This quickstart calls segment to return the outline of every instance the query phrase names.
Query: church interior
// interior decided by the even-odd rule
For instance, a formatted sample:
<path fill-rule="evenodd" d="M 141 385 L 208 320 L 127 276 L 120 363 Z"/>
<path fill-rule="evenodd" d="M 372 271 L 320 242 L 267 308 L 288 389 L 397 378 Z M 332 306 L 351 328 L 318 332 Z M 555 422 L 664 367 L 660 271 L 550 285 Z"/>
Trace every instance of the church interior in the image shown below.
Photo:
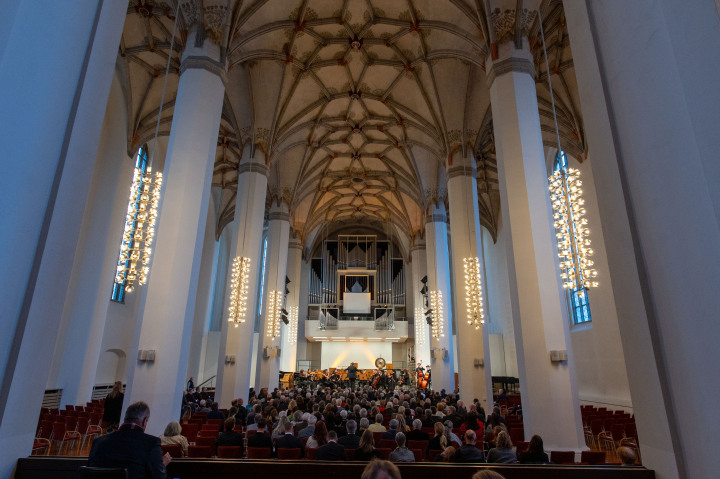
<path fill-rule="evenodd" d="M 720 5 L 717 1 L 633 0 L 75 0 L 69 4 L 20 0 L 4 6 L 0 22 L 0 139 L 17 158 L 6 158 L 0 193 L 6 209 L 2 216 L 0 378 L 0 478 L 12 477 L 18 459 L 31 455 L 41 409 L 83 404 L 105 397 L 117 380 L 124 385 L 125 404 L 145 400 L 153 411 L 146 432 L 159 436 L 168 422 L 178 420 L 188 380 L 213 391 L 221 409 L 254 390 L 286 388 L 306 371 L 343 370 L 354 362 L 361 371 L 410 371 L 414 388 L 417 365 L 432 373 L 428 387 L 492 409 L 500 387 L 521 401 L 525 440 L 540 433 L 548 450 L 587 450 L 586 408 L 616 411 L 633 416 L 641 462 L 660 479 L 717 477 L 712 453 L 720 426 L 712 401 L 720 394 L 719 316 L 713 298 L 720 284 Z"/>

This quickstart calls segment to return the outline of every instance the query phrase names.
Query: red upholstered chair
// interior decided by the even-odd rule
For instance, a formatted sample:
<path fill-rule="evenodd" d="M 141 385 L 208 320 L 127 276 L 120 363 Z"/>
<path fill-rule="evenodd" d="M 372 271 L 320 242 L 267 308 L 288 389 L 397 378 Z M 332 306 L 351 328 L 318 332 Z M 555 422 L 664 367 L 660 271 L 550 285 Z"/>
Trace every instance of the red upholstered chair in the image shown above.
<path fill-rule="evenodd" d="M 372 432 L 375 446 L 378 447 L 379 444 L 382 439 L 382 436 L 383 432 Z"/>
<path fill-rule="evenodd" d="M 377 448 L 377 451 L 381 454 L 381 458 L 384 460 L 388 460 L 389 456 L 393 449 L 385 448 Z"/>
<path fill-rule="evenodd" d="M 218 431 L 214 430 L 207 430 L 203 429 L 199 431 L 198 432 L 198 436 L 201 437 L 212 437 L 217 438 L 218 434 L 219 434 Z"/>
<path fill-rule="evenodd" d="M 347 461 L 354 461 L 354 459 L 355 449 L 347 449 L 347 447 L 345 451 L 346 455 Z"/>
<path fill-rule="evenodd" d="M 315 460 L 316 458 L 317 449 L 315 448 L 310 448 L 306 449 L 306 458 L 310 460 Z"/>
<path fill-rule="evenodd" d="M 188 446 L 188 457 L 193 458 L 208 458 L 212 457 L 212 450 L 210 446 Z"/>
<path fill-rule="evenodd" d="M 203 424 L 200 430 L 205 430 L 219 432 L 220 430 L 221 425 L 219 424 L 212 424 L 206 423 L 204 424 Z"/>
<path fill-rule="evenodd" d="M 195 442 L 198 432 L 199 428 L 197 424 L 188 423 L 190 424 L 185 424 L 181 425 L 181 434 L 190 442 Z"/>
<path fill-rule="evenodd" d="M 575 451 L 551 451 L 550 459 L 552 463 L 559 464 L 575 464 Z"/>
<path fill-rule="evenodd" d="M 428 451 L 428 459 L 429 461 L 433 461 L 437 455 L 442 453 L 444 451 L 440 450 L 433 449 Z"/>
<path fill-rule="evenodd" d="M 582 451 L 581 456 L 581 463 L 586 464 L 593 465 L 606 464 L 606 451 Z"/>
<path fill-rule="evenodd" d="M 237 459 L 242 458 L 242 446 L 217 446 L 217 457 L 220 458 Z"/>
<path fill-rule="evenodd" d="M 35 437 L 33 445 L 31 455 L 49 455 L 50 449 L 52 444 L 50 440 L 45 438 Z"/>
<path fill-rule="evenodd" d="M 302 455 L 302 449 L 298 448 L 277 448 L 277 455 L 278 459 L 300 459 Z"/>
<path fill-rule="evenodd" d="M 89 414 L 90 424 L 97 425 L 95 426 L 100 426 L 102 418 L 102 413 L 94 412 L 93 412 Z"/>
<path fill-rule="evenodd" d="M 267 459 L 271 458 L 271 452 L 270 448 L 266 447 L 247 447 L 247 459 Z"/>
<path fill-rule="evenodd" d="M 510 429 L 510 437 L 513 444 L 524 441 L 525 437 L 524 436 L 524 430 L 522 427 L 518 428 L 514 427 Z"/>
<path fill-rule="evenodd" d="M 195 441 L 197 446 L 206 446 L 210 447 L 211 451 L 211 455 L 216 455 L 216 446 L 217 438 L 216 436 L 210 437 L 206 437 L 198 436 Z"/>
<path fill-rule="evenodd" d="M 410 449 L 413 453 L 415 457 L 415 462 L 419 462 L 423 461 L 424 451 L 423 449 Z"/>
<path fill-rule="evenodd" d="M 243 432 L 243 426 L 241 425 L 237 425 L 233 427 L 233 431 L 239 434 L 242 434 Z"/>
<path fill-rule="evenodd" d="M 246 430 L 247 439 L 248 439 L 253 436 L 253 435 L 257 433 L 257 430 L 248 430 L 247 432 Z"/>
<path fill-rule="evenodd" d="M 218 426 L 219 427 L 223 424 L 224 420 L 222 419 L 208 419 L 205 424 L 206 425 L 210 425 L 214 424 Z"/>
<path fill-rule="evenodd" d="M 421 430 L 426 433 L 431 437 L 435 436 L 434 435 L 434 428 L 432 427 L 422 427 Z"/>
<path fill-rule="evenodd" d="M 375 443 L 376 447 L 385 449 L 387 448 L 392 449 L 394 450 L 397 446 L 395 440 L 391 439 L 381 439 L 380 441 Z"/>
<path fill-rule="evenodd" d="M 419 449 L 423 451 L 424 452 L 428 450 L 428 445 L 429 441 L 427 440 L 411 440 L 407 441 L 407 447 L 412 450 L 415 449 Z M 431 460 L 433 458 L 428 458 L 426 457 L 427 460 Z"/>
<path fill-rule="evenodd" d="M 168 445 L 161 445 L 163 455 L 168 452 L 172 458 L 181 458 L 183 455 L 182 446 L 178 444 L 172 444 Z"/>

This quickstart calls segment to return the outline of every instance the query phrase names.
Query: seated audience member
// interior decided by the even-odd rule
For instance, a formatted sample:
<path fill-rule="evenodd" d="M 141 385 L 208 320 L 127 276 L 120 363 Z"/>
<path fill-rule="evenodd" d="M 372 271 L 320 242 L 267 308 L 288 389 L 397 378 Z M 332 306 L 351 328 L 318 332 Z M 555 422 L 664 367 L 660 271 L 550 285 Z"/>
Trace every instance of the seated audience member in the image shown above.
<path fill-rule="evenodd" d="M 453 426 L 452 421 L 448 420 L 447 419 L 444 423 L 445 427 L 445 434 L 449 441 L 450 442 L 454 442 L 459 445 L 463 442 L 460 439 L 456 434 L 452 432 L 452 428 Z"/>
<path fill-rule="evenodd" d="M 394 439 L 399 430 L 398 429 L 398 420 L 396 419 L 392 419 L 389 423 L 389 429 L 385 432 L 382 434 L 382 438 L 385 439 Z"/>
<path fill-rule="evenodd" d="M 306 427 L 298 432 L 298 438 L 310 437 L 314 434 L 316 422 L 317 422 L 317 417 L 313 415 L 309 415 L 307 418 L 307 427 Z"/>
<path fill-rule="evenodd" d="M 495 447 L 496 442 L 496 438 L 500 432 L 507 432 L 503 425 L 497 425 L 493 429 L 486 433 L 485 437 L 486 441 L 489 445 L 489 449 Z"/>
<path fill-rule="evenodd" d="M 159 436 L 162 445 L 170 445 L 179 444 L 182 449 L 182 455 L 187 457 L 188 445 L 189 445 L 187 440 L 181 433 L 182 429 L 179 423 L 175 421 L 171 421 L 166 427 L 163 435 Z"/>
<path fill-rule="evenodd" d="M 466 431 L 470 429 L 476 432 L 476 435 L 480 435 L 482 438 L 484 431 L 484 426 L 478 419 L 478 415 L 474 412 L 469 412 L 466 419 L 460 426 L 460 434 L 463 435 Z"/>
<path fill-rule="evenodd" d="M 211 409 L 208 407 L 207 406 L 207 402 L 205 399 L 201 399 L 199 402 L 200 407 L 199 412 L 211 413 Z"/>
<path fill-rule="evenodd" d="M 338 444 L 338 438 L 337 434 L 333 429 L 327 433 L 327 443 L 318 448 L 316 455 L 316 459 L 321 460 L 342 461 L 346 461 L 346 456 L 345 449 L 342 445 Z"/>
<path fill-rule="evenodd" d="M 143 433 L 149 418 L 150 411 L 148 405 L 143 402 L 137 402 L 130 405 L 126 410 L 123 424 L 115 432 L 101 436 L 94 440 L 88 459 L 88 467 L 114 468 L 122 467 L 127 469 L 129 478 L 143 478 L 164 479 L 166 475 L 166 465 L 172 460 L 169 454 L 162 455 L 160 438 Z"/>
<path fill-rule="evenodd" d="M 454 462 L 454 458 L 456 453 L 456 449 L 452 446 L 448 446 L 445 450 L 435 456 L 433 460 L 435 462 Z"/>
<path fill-rule="evenodd" d="M 293 427 L 292 423 L 288 421 L 284 425 L 284 434 L 277 439 L 276 444 L 276 448 L 298 448 L 303 449 L 303 445 L 301 439 L 295 436 L 293 431 Z"/>
<path fill-rule="evenodd" d="M 630 448 L 626 446 L 622 446 L 617 448 L 616 453 L 619 458 L 620 458 L 622 466 L 634 466 L 636 463 L 636 456 L 634 451 Z"/>
<path fill-rule="evenodd" d="M 280 416 L 277 427 L 272 431 L 271 438 L 274 441 L 280 437 L 285 434 L 285 424 L 289 424 L 293 425 L 287 416 L 283 415 L 284 416 Z"/>
<path fill-rule="evenodd" d="M 445 422 L 449 420 L 453 423 L 453 428 L 458 428 L 462 425 L 463 421 L 462 416 L 457 413 L 455 406 L 448 406 L 448 414 L 446 415 Z"/>
<path fill-rule="evenodd" d="M 360 426 L 356 434 L 360 438 L 367 429 L 368 429 L 369 425 L 369 421 L 367 417 L 362 417 L 359 424 Z"/>
<path fill-rule="evenodd" d="M 544 451 L 543 439 L 538 435 L 533 435 L 529 443 L 528 450 L 522 454 L 519 462 L 522 464 L 549 464 L 550 462 L 548 456 Z"/>
<path fill-rule="evenodd" d="M 455 459 L 455 463 L 470 463 L 485 462 L 484 453 L 475 446 L 476 440 L 476 434 L 472 429 L 465 432 L 465 442 L 460 449 L 456 450 Z"/>
<path fill-rule="evenodd" d="M 246 428 L 245 434 L 247 437 L 247 432 L 250 431 L 256 431 L 258 428 L 256 421 L 255 423 L 256 418 L 258 420 L 262 417 L 260 413 L 256 415 L 250 416 L 248 418 L 248 425 Z"/>
<path fill-rule="evenodd" d="M 374 460 L 369 463 L 362 472 L 361 479 L 403 479 L 399 470 L 392 462 L 382 460 Z"/>
<path fill-rule="evenodd" d="M 347 434 L 343 436 L 338 439 L 338 443 L 343 446 L 346 450 L 349 449 L 355 450 L 359 445 L 360 437 L 356 435 L 357 424 L 355 420 L 349 419 L 346 423 L 345 427 L 346 427 Z"/>
<path fill-rule="evenodd" d="M 235 416 L 236 424 L 245 426 L 248 412 L 244 405 L 244 400 L 241 398 L 237 398 L 234 402 L 236 406 L 237 410 Z"/>
<path fill-rule="evenodd" d="M 397 432 L 395 436 L 395 441 L 397 445 L 396 449 L 391 452 L 388 459 L 392 462 L 415 462 L 415 457 L 412 451 L 409 450 L 406 446 L 406 438 L 405 434 L 401 432 Z"/>
<path fill-rule="evenodd" d="M 354 460 L 359 461 L 367 461 L 372 459 L 381 457 L 380 453 L 374 446 L 374 438 L 372 432 L 367 429 L 363 434 L 359 442 L 359 446 L 356 450 L 354 456 Z"/>
<path fill-rule="evenodd" d="M 218 438 L 216 444 L 218 446 L 243 446 L 244 440 L 242 435 L 234 431 L 235 424 L 236 424 L 234 415 L 224 421 L 223 427 L 223 431 L 219 433 Z"/>
<path fill-rule="evenodd" d="M 434 437 L 429 440 L 428 446 L 428 450 L 443 450 L 450 445 L 450 441 L 448 439 L 445 434 L 445 428 L 443 424 L 439 422 L 434 424 Z"/>
<path fill-rule="evenodd" d="M 504 390 L 502 388 L 498 390 L 497 399 L 498 400 L 503 399 L 507 399 L 507 396 Z"/>
<path fill-rule="evenodd" d="M 372 432 L 386 432 L 387 430 L 382 424 L 383 420 L 383 416 L 381 413 L 377 413 L 375 417 L 375 423 L 371 424 L 368 429 Z"/>
<path fill-rule="evenodd" d="M 182 406 L 182 411 L 180 423 L 181 425 L 186 424 L 188 424 L 191 417 L 191 408 L 188 406 Z"/>
<path fill-rule="evenodd" d="M 326 425 L 323 421 L 317 421 L 313 434 L 306 443 L 306 448 L 310 449 L 314 449 L 327 444 L 327 437 L 328 433 Z"/>
<path fill-rule="evenodd" d="M 505 479 L 505 477 L 499 473 L 488 469 L 476 472 L 472 477 L 472 479 Z"/>
<path fill-rule="evenodd" d="M 273 446 L 270 434 L 267 433 L 267 422 L 264 418 L 260 417 L 256 422 L 257 426 L 257 432 L 248 439 L 247 442 L 248 447 L 267 447 L 272 451 Z"/>
<path fill-rule="evenodd" d="M 416 441 L 419 440 L 430 440 L 428 433 L 422 431 L 422 421 L 419 419 L 415 419 L 412 424 L 413 424 L 413 429 L 409 432 L 406 435 L 407 440 L 412 440 Z"/>
<path fill-rule="evenodd" d="M 219 406 L 217 402 L 212 402 L 210 411 L 207 415 L 207 419 L 220 419 L 224 420 L 225 418 L 224 414 L 220 411 L 218 410 Z"/>
<path fill-rule="evenodd" d="M 515 452 L 513 450 L 513 446 L 510 437 L 506 432 L 501 431 L 496 438 L 496 447 L 491 449 L 488 451 L 487 460 L 488 463 L 503 463 L 510 464 L 518 462 Z"/>

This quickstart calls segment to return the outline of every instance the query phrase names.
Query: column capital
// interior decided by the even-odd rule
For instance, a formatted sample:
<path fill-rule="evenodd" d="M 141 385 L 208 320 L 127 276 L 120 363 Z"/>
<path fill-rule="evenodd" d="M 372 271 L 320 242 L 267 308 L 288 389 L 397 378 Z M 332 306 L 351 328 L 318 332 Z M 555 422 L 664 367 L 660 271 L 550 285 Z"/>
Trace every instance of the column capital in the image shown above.
<path fill-rule="evenodd" d="M 447 223 L 447 215 L 444 213 L 431 213 L 427 215 L 426 216 L 426 225 L 427 223 L 436 222 L 440 222 Z"/>
<path fill-rule="evenodd" d="M 214 60 L 205 56 L 196 56 L 193 55 L 183 58 L 180 68 L 180 75 L 184 74 L 187 69 L 203 69 L 220 77 L 225 84 L 226 70 L 225 66 L 222 62 Z"/>
<path fill-rule="evenodd" d="M 242 163 L 242 161 L 238 167 L 238 176 L 244 173 L 253 172 L 259 173 L 268 178 L 269 170 L 268 166 L 262 163 L 248 162 Z"/>
<path fill-rule="evenodd" d="M 456 165 L 451 167 L 447 168 L 447 179 L 449 180 L 453 178 L 458 176 L 462 176 L 473 177 L 475 173 L 476 169 L 471 164 L 470 166 L 466 165 Z"/>
<path fill-rule="evenodd" d="M 303 245 L 301 241 L 293 238 L 294 239 L 290 239 L 289 244 L 289 249 L 297 249 L 301 250 L 303 249 Z"/>
<path fill-rule="evenodd" d="M 501 46 L 494 59 L 488 59 L 487 71 L 486 74 L 488 86 L 492 86 L 496 78 L 502 75 L 513 72 L 526 73 L 532 77 L 535 77 L 535 71 L 534 60 L 529 48 L 527 38 L 522 38 L 522 48 L 518 48 L 512 43 L 506 43 Z"/>

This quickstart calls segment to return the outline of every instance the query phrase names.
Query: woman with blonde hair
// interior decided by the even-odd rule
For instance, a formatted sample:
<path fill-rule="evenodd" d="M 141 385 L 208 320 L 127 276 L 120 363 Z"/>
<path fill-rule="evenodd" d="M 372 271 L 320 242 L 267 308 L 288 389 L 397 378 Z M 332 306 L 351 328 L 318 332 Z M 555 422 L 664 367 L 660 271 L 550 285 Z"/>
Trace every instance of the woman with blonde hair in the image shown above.
<path fill-rule="evenodd" d="M 518 462 L 515 452 L 513 450 L 513 445 L 509 436 L 505 431 L 501 431 L 497 436 L 495 442 L 496 442 L 496 446 L 488 451 L 487 458 L 487 463 L 503 463 L 510 464 Z"/>
<path fill-rule="evenodd" d="M 429 450 L 443 450 L 450 445 L 449 441 L 446 435 L 445 426 L 440 422 L 436 422 L 434 425 L 435 436 L 429 440 L 428 447 Z"/>
<path fill-rule="evenodd" d="M 172 445 L 177 444 L 181 446 L 183 456 L 187 456 L 188 448 L 188 441 L 181 433 L 182 429 L 180 424 L 176 421 L 172 421 L 167 426 L 164 431 L 163 435 L 159 436 L 162 445 Z"/>
<path fill-rule="evenodd" d="M 366 461 L 381 457 L 380 453 L 374 446 L 374 440 L 373 433 L 369 430 L 365 430 L 362 435 L 359 444 L 359 446 L 356 450 L 354 456 L 354 460 L 359 461 Z"/>
<path fill-rule="evenodd" d="M 453 446 L 449 446 L 439 454 L 438 453 L 434 459 L 434 462 L 453 462 L 456 450 Z"/>

